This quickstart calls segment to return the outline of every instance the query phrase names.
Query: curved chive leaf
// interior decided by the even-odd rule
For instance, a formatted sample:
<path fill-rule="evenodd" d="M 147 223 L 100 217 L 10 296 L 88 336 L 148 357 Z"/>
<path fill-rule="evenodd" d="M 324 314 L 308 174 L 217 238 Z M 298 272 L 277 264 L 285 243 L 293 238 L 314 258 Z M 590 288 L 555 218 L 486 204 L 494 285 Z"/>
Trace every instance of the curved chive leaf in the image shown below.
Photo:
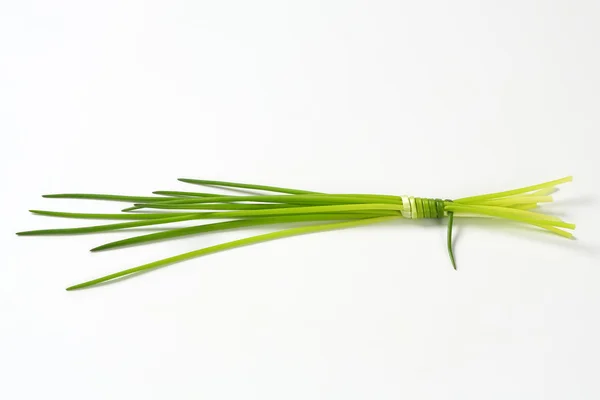
<path fill-rule="evenodd" d="M 372 217 L 371 215 L 359 214 L 307 214 L 305 215 L 281 216 L 239 220 L 206 224 L 190 227 L 171 229 L 167 231 L 147 234 L 107 243 L 90 250 L 93 252 L 146 243 L 202 233 L 218 231 L 271 224 L 278 224 L 298 222 L 311 222 L 329 220 L 362 219 Z"/>
<path fill-rule="evenodd" d="M 162 224 L 192 220 L 198 218 L 197 214 L 185 214 L 187 215 L 165 218 L 159 218 L 141 221 L 111 224 L 95 226 L 72 228 L 50 229 L 27 231 L 17 233 L 17 235 L 22 236 L 54 235 L 79 234 L 96 233 L 128 228 Z"/>
<path fill-rule="evenodd" d="M 178 178 L 179 181 L 192 184 L 203 185 L 216 186 L 229 187 L 249 189 L 293 194 L 309 194 L 320 193 L 317 192 L 295 189 L 286 188 L 271 186 L 251 184 L 239 183 L 222 181 L 210 180 L 191 179 L 185 178 Z"/>
<path fill-rule="evenodd" d="M 447 245 L 449 256 L 453 266 L 454 270 L 457 270 L 455 259 L 453 251 L 452 240 L 452 231 L 454 214 L 452 211 L 448 212 L 448 222 L 447 241 Z"/>
<path fill-rule="evenodd" d="M 378 217 L 345 222 L 293 228 L 232 241 L 204 248 L 153 262 L 111 274 L 95 279 L 68 287 L 68 291 L 90 287 L 105 282 L 133 274 L 165 266 L 186 260 L 218 252 L 248 245 L 292 236 L 337 229 L 347 228 L 393 220 L 400 217 Z"/>
<path fill-rule="evenodd" d="M 70 199 L 102 200 L 114 201 L 131 202 L 143 202 L 166 201 L 171 200 L 168 198 L 156 196 L 135 196 L 121 195 L 99 194 L 70 193 L 65 193 L 63 194 L 50 194 L 42 195 L 42 197 L 47 198 Z"/>

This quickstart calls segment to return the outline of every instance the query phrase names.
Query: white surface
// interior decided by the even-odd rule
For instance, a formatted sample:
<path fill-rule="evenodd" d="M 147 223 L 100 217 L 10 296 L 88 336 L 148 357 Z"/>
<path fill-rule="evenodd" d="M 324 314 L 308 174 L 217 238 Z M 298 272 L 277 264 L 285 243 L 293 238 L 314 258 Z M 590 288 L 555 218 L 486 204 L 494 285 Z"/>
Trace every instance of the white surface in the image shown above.
<path fill-rule="evenodd" d="M 600 286 L 599 184 L 598 135 L 600 128 L 600 2 L 590 1 L 407 2 L 333 1 L 172 2 L 2 2 L 0 9 L 0 153 L 3 221 L 0 236 L 0 398 L 7 399 L 436 399 L 599 399 L 598 378 Z M 96 192 L 144 194 L 157 189 L 186 189 L 177 176 L 270 184 L 334 192 L 368 192 L 451 198 L 533 184 L 573 174 L 576 182 L 563 187 L 550 211 L 578 224 L 576 242 L 511 225 L 457 221 L 457 273 L 451 269 L 445 250 L 445 226 L 407 222 L 297 237 L 205 257 L 92 290 L 66 293 L 65 286 L 121 269 L 249 234 L 243 230 L 91 255 L 86 249 L 131 233 L 49 238 L 15 237 L 17 231 L 87 223 L 28 215 L 27 208 L 98 211 L 118 210 L 121 204 L 41 199 L 39 194 L 57 192 Z"/>

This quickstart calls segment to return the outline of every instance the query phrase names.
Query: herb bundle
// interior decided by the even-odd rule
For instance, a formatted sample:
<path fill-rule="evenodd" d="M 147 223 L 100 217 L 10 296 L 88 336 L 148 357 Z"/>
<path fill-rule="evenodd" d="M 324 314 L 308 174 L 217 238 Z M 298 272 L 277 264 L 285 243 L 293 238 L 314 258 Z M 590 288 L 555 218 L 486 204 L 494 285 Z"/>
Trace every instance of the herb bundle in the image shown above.
<path fill-rule="evenodd" d="M 153 196 L 137 196 L 71 193 L 43 195 L 47 198 L 102 200 L 128 202 L 133 204 L 116 214 L 82 213 L 30 210 L 33 214 L 68 218 L 128 221 L 84 227 L 28 231 L 16 233 L 22 236 L 83 234 L 103 232 L 137 227 L 168 224 L 179 222 L 217 219 L 225 222 L 206 223 L 189 227 L 168 227 L 164 231 L 137 236 L 104 244 L 90 250 L 94 252 L 192 235 L 234 229 L 268 225 L 298 223 L 299 226 L 215 245 L 142 265 L 68 287 L 67 290 L 79 289 L 197 257 L 246 245 L 297 235 L 373 224 L 397 219 L 448 218 L 447 246 L 452 265 L 456 268 L 452 247 L 452 229 L 454 217 L 473 216 L 500 218 L 531 225 L 554 234 L 568 238 L 574 238 L 570 232 L 575 226 L 556 217 L 533 211 L 542 204 L 553 200 L 551 196 L 557 185 L 572 181 L 572 176 L 556 180 L 513 190 L 448 200 L 402 196 L 367 194 L 334 194 L 270 186 L 219 181 L 190 179 L 178 179 L 190 184 L 268 192 L 273 194 L 219 195 L 201 192 L 181 191 L 155 191 Z"/>

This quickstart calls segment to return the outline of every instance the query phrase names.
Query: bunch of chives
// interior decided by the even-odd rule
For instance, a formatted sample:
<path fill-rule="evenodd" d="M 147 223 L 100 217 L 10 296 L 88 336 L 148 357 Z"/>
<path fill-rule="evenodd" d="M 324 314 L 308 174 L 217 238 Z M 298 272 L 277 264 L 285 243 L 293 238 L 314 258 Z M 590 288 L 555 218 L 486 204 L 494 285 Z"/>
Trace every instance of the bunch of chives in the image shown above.
<path fill-rule="evenodd" d="M 177 222 L 218 219 L 226 222 L 206 223 L 184 228 L 167 226 L 166 230 L 107 243 L 90 250 L 94 252 L 192 235 L 254 226 L 299 223 L 299 226 L 215 245 L 142 265 L 68 287 L 67 290 L 79 289 L 197 257 L 246 245 L 297 235 L 359 226 L 406 218 L 448 218 L 448 250 L 452 263 L 456 269 L 452 248 L 452 225 L 455 217 L 471 215 L 506 219 L 536 227 L 566 238 L 574 238 L 570 232 L 575 226 L 556 217 L 533 211 L 543 203 L 554 201 L 551 196 L 557 185 L 572 181 L 572 176 L 518 189 L 451 200 L 431 199 L 402 196 L 367 194 L 334 194 L 270 186 L 219 181 L 190 179 L 178 179 L 189 184 L 267 192 L 272 194 L 219 195 L 201 192 L 181 191 L 155 191 L 153 196 L 134 196 L 103 194 L 83 194 L 75 193 L 43 195 L 52 198 L 119 201 L 132 204 L 118 213 L 76 213 L 36 210 L 30 210 L 33 214 L 68 218 L 128 221 L 74 228 L 37 230 L 17 233 L 23 236 L 84 234 L 104 232 L 153 225 L 164 225 Z"/>

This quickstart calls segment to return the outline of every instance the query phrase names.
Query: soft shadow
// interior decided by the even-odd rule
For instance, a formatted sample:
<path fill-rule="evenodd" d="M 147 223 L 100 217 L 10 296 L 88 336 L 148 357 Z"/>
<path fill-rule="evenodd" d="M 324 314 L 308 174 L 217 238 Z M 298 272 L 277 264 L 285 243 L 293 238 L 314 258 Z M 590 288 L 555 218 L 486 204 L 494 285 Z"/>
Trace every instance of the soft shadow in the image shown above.
<path fill-rule="evenodd" d="M 547 202 L 548 206 L 553 205 L 557 206 L 562 205 L 573 206 L 577 205 L 578 206 L 597 206 L 599 202 L 598 201 L 598 197 L 593 195 L 587 195 L 585 196 L 581 196 L 574 198 L 563 200 L 557 200 L 552 203 L 548 203 Z"/>

